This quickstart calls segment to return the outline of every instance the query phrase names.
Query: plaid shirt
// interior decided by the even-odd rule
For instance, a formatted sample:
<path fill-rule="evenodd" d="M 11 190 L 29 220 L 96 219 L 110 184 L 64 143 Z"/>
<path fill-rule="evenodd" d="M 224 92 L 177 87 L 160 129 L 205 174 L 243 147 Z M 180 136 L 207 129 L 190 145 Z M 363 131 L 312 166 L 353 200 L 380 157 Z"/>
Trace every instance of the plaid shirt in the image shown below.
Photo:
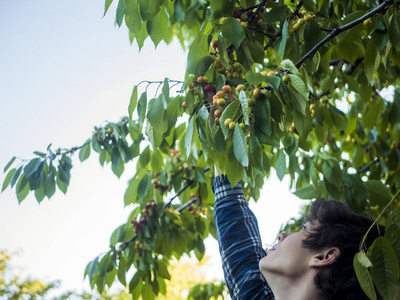
<path fill-rule="evenodd" d="M 233 300 L 245 300 L 256 299 L 254 300 L 274 299 L 273 294 L 265 279 L 259 269 L 259 260 L 267 254 L 262 246 L 257 220 L 244 197 L 240 183 L 232 189 L 230 184 L 226 176 L 222 175 L 214 178 L 214 188 L 215 200 L 214 215 L 216 226 L 220 251 L 225 279 L 229 292 Z"/>

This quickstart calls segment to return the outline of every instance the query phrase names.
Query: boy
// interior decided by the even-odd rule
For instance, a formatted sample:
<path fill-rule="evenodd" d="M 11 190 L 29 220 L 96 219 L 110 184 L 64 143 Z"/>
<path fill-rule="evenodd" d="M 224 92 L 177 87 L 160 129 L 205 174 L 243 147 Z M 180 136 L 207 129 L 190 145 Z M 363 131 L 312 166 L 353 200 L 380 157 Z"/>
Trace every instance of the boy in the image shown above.
<path fill-rule="evenodd" d="M 364 235 L 373 222 L 370 218 L 353 213 L 346 204 L 336 201 L 317 200 L 310 208 L 310 218 L 300 232 L 290 234 L 280 233 L 277 244 L 266 253 L 262 247 L 257 221 L 244 198 L 240 183 L 232 189 L 226 176 L 222 175 L 214 178 L 215 207 L 214 212 L 220 251 L 226 283 L 232 299 L 244 300 L 255 299 L 295 300 L 330 299 L 358 299 L 368 299 L 359 286 L 353 266 L 353 257 L 359 250 L 359 245 Z M 376 226 L 370 232 L 366 241 L 366 247 L 370 246 L 376 237 L 384 234 L 384 226 Z"/>

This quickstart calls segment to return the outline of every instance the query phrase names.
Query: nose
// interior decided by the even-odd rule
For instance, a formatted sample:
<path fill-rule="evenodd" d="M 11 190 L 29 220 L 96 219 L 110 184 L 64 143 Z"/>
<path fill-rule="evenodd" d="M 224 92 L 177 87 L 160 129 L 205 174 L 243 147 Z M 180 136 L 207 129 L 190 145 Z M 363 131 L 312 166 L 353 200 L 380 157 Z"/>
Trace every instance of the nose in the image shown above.
<path fill-rule="evenodd" d="M 278 237 L 278 243 L 282 242 L 282 241 L 290 234 L 286 233 L 282 232 L 284 233 L 280 233 Z"/>

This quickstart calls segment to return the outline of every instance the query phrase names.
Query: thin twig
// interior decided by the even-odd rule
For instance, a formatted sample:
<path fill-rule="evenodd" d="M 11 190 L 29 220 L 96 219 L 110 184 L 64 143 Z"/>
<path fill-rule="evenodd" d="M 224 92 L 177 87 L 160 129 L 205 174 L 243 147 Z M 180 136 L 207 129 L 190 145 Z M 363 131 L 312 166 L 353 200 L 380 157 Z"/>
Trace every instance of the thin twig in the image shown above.
<path fill-rule="evenodd" d="M 262 0 L 257 6 L 257 7 L 256 11 L 252 14 L 248 20 L 248 22 L 246 23 L 250 24 L 258 13 L 259 13 L 262 8 L 263 8 L 266 1 L 267 0 Z"/>
<path fill-rule="evenodd" d="M 357 173 L 359 176 L 362 172 L 363 173 L 369 170 L 370 168 L 370 167 L 379 162 L 379 157 L 378 157 L 376 158 L 375 159 L 375 160 L 358 170 Z"/>
<path fill-rule="evenodd" d="M 268 37 L 269 38 L 273 38 L 273 35 L 267 33 L 263 31 L 251 26 L 247 26 L 247 28 L 248 28 L 259 33 L 264 35 Z"/>

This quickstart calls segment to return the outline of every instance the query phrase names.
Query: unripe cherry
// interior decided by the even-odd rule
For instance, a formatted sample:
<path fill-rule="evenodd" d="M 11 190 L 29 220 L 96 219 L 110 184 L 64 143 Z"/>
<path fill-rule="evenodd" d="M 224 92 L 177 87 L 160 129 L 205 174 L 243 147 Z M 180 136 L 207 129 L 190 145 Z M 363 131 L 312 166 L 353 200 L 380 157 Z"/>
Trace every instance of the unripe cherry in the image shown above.
<path fill-rule="evenodd" d="M 224 122 L 224 126 L 227 127 L 229 127 L 229 125 L 232 121 L 232 119 L 231 118 L 227 118 Z"/>

